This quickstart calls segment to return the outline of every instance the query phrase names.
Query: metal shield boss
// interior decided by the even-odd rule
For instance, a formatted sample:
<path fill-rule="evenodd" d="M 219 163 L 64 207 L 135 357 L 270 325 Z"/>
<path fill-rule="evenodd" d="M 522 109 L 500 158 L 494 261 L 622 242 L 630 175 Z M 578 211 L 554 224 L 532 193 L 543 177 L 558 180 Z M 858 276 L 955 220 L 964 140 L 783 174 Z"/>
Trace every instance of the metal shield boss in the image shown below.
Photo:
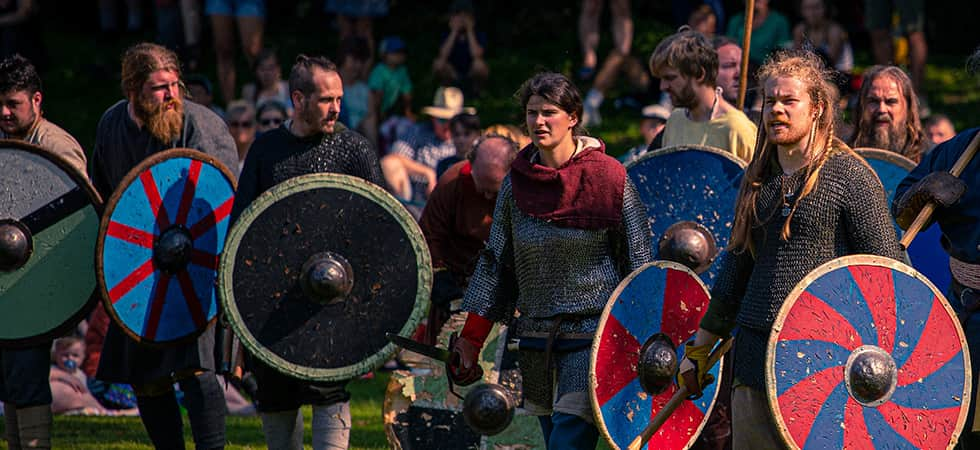
<path fill-rule="evenodd" d="M 335 381 L 353 379 L 379 366 L 393 354 L 396 348 L 384 337 L 388 332 L 408 337 L 426 313 L 432 276 L 430 257 L 420 229 L 405 209 L 383 189 L 360 179 L 344 175 L 321 173 L 297 177 L 276 185 L 255 199 L 231 228 L 220 265 L 220 299 L 233 330 L 254 357 L 287 375 L 311 381 Z"/>
<path fill-rule="evenodd" d="M 917 235 L 907 249 L 907 253 L 913 267 L 928 278 L 942 292 L 947 292 L 952 280 L 949 268 L 949 256 L 943 248 L 940 241 L 942 234 L 938 223 L 934 223 Z M 864 157 L 878 176 L 885 188 L 888 204 L 892 204 L 895 191 L 900 183 L 916 165 L 913 161 L 899 154 L 888 150 L 873 148 L 856 148 L 857 153 Z M 902 233 L 896 223 L 896 230 L 901 238 Z"/>
<path fill-rule="evenodd" d="M 833 260 L 813 270 L 789 293 L 773 325 L 766 356 L 766 382 L 769 404 L 782 438 L 789 447 L 809 449 L 888 448 L 949 449 L 955 444 L 966 419 L 971 389 L 971 373 L 965 335 L 953 310 L 935 286 L 916 270 L 892 259 L 867 255 L 852 255 Z"/>
<path fill-rule="evenodd" d="M 734 209 L 745 163 L 727 151 L 709 146 L 684 145 L 660 149 L 646 154 L 626 166 L 628 175 L 635 185 L 648 213 L 654 248 L 658 251 L 655 259 L 679 262 L 698 273 L 707 285 L 711 286 L 719 268 L 717 262 L 727 243 L 734 220 Z"/>
<path fill-rule="evenodd" d="M 0 306 L 0 348 L 14 348 L 36 345 L 64 334 L 88 313 L 97 299 L 95 273 L 92 269 L 92 258 L 95 252 L 101 201 L 84 174 L 80 173 L 61 157 L 42 148 L 18 141 L 0 139 Z"/>
<path fill-rule="evenodd" d="M 96 268 L 100 288 L 107 312 L 129 337 L 141 343 L 167 345 L 194 339 L 216 320 L 217 310 L 216 286 L 218 258 L 224 247 L 235 190 L 235 177 L 217 160 L 199 151 L 188 149 L 174 149 L 152 155 L 133 168 L 123 179 L 107 203 L 99 234 Z"/>
<path fill-rule="evenodd" d="M 679 361 L 683 360 L 684 344 L 695 335 L 709 302 L 708 291 L 701 279 L 685 266 L 670 261 L 654 261 L 638 269 L 623 280 L 611 296 L 601 316 L 592 349 L 590 368 L 590 393 L 597 427 L 613 449 L 625 449 L 646 427 L 677 391 L 673 378 Z M 652 449 L 687 449 L 693 444 L 710 414 L 718 391 L 716 382 L 704 387 L 702 398 L 685 400 L 644 447 Z M 718 380 L 723 362 L 708 371 Z"/>

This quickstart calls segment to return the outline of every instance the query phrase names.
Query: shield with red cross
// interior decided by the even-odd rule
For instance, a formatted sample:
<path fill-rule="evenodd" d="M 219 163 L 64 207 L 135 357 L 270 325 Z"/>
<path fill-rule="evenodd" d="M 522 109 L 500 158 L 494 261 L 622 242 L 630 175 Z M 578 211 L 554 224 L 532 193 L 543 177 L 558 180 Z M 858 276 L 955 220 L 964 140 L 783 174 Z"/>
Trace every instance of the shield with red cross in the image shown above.
<path fill-rule="evenodd" d="M 160 344 L 177 343 L 195 338 L 214 321 L 217 313 L 216 287 L 218 258 L 223 249 L 235 192 L 235 179 L 221 163 L 206 154 L 191 149 L 174 149 L 152 155 L 134 168 L 125 176 L 107 203 L 101 225 L 96 254 L 97 279 L 108 313 L 130 337 L 142 343 Z"/>
<path fill-rule="evenodd" d="M 812 271 L 790 292 L 774 323 L 767 351 L 766 382 L 769 404 L 784 442 L 792 448 L 819 449 L 864 448 L 910 448 L 933 449 L 953 448 L 965 421 L 971 392 L 970 364 L 964 334 L 951 307 L 927 278 L 908 266 L 888 258 L 866 255 L 852 255 L 833 260 Z"/>
<path fill-rule="evenodd" d="M 693 337 L 708 306 L 709 294 L 702 280 L 689 269 L 681 264 L 665 261 L 656 261 L 639 268 L 622 281 L 612 295 L 601 316 L 592 349 L 590 369 L 590 393 L 597 426 L 613 449 L 626 449 L 678 390 L 672 381 L 677 362 L 683 358 L 684 343 Z M 644 447 L 650 449 L 687 449 L 694 443 L 713 406 L 717 391 L 717 382 L 704 387 L 703 396 L 694 400 L 685 400 Z M 644 373 L 651 372 L 649 366 L 669 366 L 665 382 L 659 385 Z M 722 367 L 719 363 L 710 372 L 717 380 Z M 674 364 L 660 364 L 664 360 L 672 360 Z"/>

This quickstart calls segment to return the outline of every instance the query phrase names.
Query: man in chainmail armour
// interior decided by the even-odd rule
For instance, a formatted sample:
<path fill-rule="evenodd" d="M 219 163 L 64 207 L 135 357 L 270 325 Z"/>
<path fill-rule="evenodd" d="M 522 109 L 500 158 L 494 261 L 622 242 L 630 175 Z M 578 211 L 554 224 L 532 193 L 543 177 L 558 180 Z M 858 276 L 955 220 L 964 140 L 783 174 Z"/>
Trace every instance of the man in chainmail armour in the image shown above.
<path fill-rule="evenodd" d="M 950 257 L 950 269 L 952 280 L 947 298 L 961 320 L 969 345 L 971 364 L 973 369 L 972 392 L 977 393 L 980 362 L 980 314 L 975 314 L 980 308 L 980 227 L 977 222 L 980 217 L 980 159 L 975 155 L 966 166 L 959 178 L 952 176 L 949 171 L 980 131 L 980 127 L 974 127 L 960 133 L 923 156 L 921 162 L 896 188 L 892 210 L 898 224 L 904 229 L 909 227 L 925 204 L 933 202 L 937 207 L 932 217 L 939 225 L 943 235 L 943 246 Z M 977 398 L 973 401 L 957 448 L 967 449 L 980 448 L 980 425 L 976 419 Z M 968 61 L 969 71 L 980 76 L 980 46 Z"/>
<path fill-rule="evenodd" d="M 593 337 L 604 306 L 621 279 L 651 259 L 651 239 L 645 209 L 623 166 L 605 154 L 603 142 L 581 134 L 582 97 L 568 79 L 559 74 L 545 73 L 537 75 L 523 85 L 520 96 L 532 142 L 519 153 L 499 191 L 488 242 L 480 257 L 464 297 L 463 310 L 470 312 L 459 339 L 454 339 L 449 370 L 455 382 L 465 385 L 478 380 L 477 357 L 493 322 L 511 322 L 515 337 L 544 338 L 549 342 Z M 540 417 L 543 434 L 549 449 L 594 449 L 598 439 L 588 392 L 589 347 L 565 352 L 552 351 L 534 352 L 521 350 L 518 357 L 523 380 L 524 408 Z M 512 321 L 517 310 L 520 316 Z"/>
<path fill-rule="evenodd" d="M 711 291 L 711 302 L 693 342 L 687 343 L 686 358 L 681 362 L 679 382 L 698 395 L 705 382 L 708 354 L 718 338 L 729 335 L 737 323 L 740 328 L 735 338 L 734 387 L 732 395 L 733 449 L 776 449 L 785 447 L 768 407 L 764 380 L 766 347 L 772 324 L 791 289 L 813 269 L 834 258 L 852 254 L 872 254 L 900 259 L 901 253 L 889 216 L 884 189 L 869 165 L 833 135 L 838 94 L 819 58 L 812 53 L 780 52 L 759 69 L 758 77 L 764 96 L 763 122 L 754 159 L 746 169 L 736 205 L 736 216 L 728 251 L 723 260 L 721 272 Z"/>
<path fill-rule="evenodd" d="M 329 172 L 355 176 L 384 187 L 380 166 L 375 151 L 364 137 L 337 122 L 344 88 L 335 64 L 324 57 L 299 55 L 289 77 L 290 94 L 296 116 L 276 129 L 264 133 L 255 140 L 246 157 L 232 211 L 232 221 L 236 220 L 247 206 L 263 192 L 284 181 L 305 174 Z M 287 376 L 253 358 L 248 358 L 247 367 L 254 374 L 258 384 L 256 398 L 268 449 L 299 450 L 303 448 L 303 420 L 300 408 L 303 404 L 313 404 L 313 449 L 347 449 L 351 423 L 349 404 L 350 393 L 345 390 L 347 381 L 328 383 L 310 383 Z"/>

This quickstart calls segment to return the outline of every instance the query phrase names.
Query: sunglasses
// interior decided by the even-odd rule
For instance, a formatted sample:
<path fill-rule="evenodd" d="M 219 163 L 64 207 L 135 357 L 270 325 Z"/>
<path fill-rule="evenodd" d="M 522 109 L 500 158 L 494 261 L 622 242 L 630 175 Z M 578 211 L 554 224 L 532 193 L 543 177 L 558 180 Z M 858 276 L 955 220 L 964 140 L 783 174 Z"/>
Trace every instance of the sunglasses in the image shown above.
<path fill-rule="evenodd" d="M 263 126 L 277 126 L 283 123 L 283 119 L 279 118 L 270 118 L 266 119 L 260 119 L 259 123 Z"/>
<path fill-rule="evenodd" d="M 230 127 L 241 128 L 252 128 L 254 124 L 253 123 L 252 121 L 232 121 L 228 123 L 229 128 Z"/>

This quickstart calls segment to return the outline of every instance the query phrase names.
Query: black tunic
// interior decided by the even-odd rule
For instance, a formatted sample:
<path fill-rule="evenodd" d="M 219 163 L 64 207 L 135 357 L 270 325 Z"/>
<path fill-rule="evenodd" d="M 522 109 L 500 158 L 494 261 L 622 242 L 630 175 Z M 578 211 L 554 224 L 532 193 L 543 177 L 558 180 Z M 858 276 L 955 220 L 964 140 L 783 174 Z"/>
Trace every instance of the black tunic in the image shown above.
<path fill-rule="evenodd" d="M 97 127 L 96 142 L 89 168 L 89 175 L 96 189 L 104 199 L 108 199 L 126 174 L 148 156 L 172 148 L 193 148 L 215 157 L 235 174 L 237 166 L 237 149 L 225 123 L 213 111 L 194 103 L 184 101 L 184 130 L 174 142 L 163 143 L 138 126 L 128 114 L 128 101 L 123 100 L 110 107 L 104 114 Z M 120 327 L 112 321 L 107 331 L 96 378 L 109 382 L 132 384 L 138 386 L 173 376 L 177 373 L 186 374 L 194 371 L 215 369 L 215 331 L 212 325 L 195 342 L 162 348 L 143 345 L 127 337 Z"/>

